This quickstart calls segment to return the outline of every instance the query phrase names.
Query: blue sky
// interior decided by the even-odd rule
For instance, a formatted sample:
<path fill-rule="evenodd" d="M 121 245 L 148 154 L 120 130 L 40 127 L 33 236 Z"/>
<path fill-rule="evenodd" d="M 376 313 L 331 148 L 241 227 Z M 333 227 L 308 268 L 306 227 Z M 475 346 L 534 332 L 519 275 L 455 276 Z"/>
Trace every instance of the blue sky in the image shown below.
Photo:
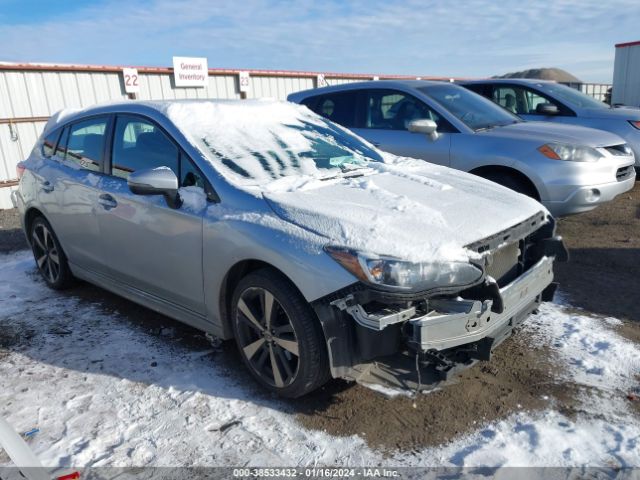
<path fill-rule="evenodd" d="M 529 68 L 551 66 L 564 68 L 585 81 L 611 83 L 615 43 L 640 40 L 640 0 L 558 0 L 554 1 L 416 0 L 323 0 L 211 0 L 177 1 L 173 0 L 139 1 L 126 0 L 74 1 L 0 0 L 0 61 L 171 66 L 171 56 L 207 56 L 210 67 L 272 69 L 475 77 L 494 75 Z"/>

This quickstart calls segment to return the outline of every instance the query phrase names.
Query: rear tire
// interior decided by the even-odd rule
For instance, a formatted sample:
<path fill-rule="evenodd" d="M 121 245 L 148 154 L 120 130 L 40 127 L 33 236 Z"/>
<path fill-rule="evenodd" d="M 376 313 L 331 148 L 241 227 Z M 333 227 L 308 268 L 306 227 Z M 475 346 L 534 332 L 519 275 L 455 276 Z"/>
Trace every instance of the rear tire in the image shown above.
<path fill-rule="evenodd" d="M 539 196 L 535 188 L 525 181 L 512 174 L 501 172 L 487 172 L 489 173 L 479 175 L 488 180 L 492 181 L 512 190 L 530 197 L 536 200 L 539 200 Z"/>
<path fill-rule="evenodd" d="M 43 278 L 49 287 L 58 290 L 66 289 L 73 284 L 73 277 L 69 267 L 67 259 L 55 234 L 49 222 L 43 217 L 39 216 L 32 223 L 29 237 L 36 265 Z"/>
<path fill-rule="evenodd" d="M 240 281 L 233 294 L 231 311 L 234 336 L 244 362 L 253 376 L 262 386 L 284 397 L 296 398 L 317 389 L 330 378 L 327 349 L 320 323 L 308 303 L 288 280 L 277 271 L 266 268 L 249 274 Z"/>

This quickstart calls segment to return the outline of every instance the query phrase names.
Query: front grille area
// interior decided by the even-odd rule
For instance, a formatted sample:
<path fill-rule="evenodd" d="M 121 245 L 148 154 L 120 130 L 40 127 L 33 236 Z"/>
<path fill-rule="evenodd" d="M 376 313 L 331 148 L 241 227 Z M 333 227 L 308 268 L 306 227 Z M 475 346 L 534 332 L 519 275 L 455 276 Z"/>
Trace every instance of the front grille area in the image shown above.
<path fill-rule="evenodd" d="M 519 242 L 515 242 L 500 248 L 496 251 L 489 254 L 486 258 L 486 274 L 494 278 L 500 286 L 506 285 L 518 276 L 518 261 L 520 254 Z"/>
<path fill-rule="evenodd" d="M 634 167 L 631 164 L 630 166 L 622 167 L 618 169 L 616 173 L 616 177 L 617 181 L 622 181 L 628 178 L 632 175 Z"/>
<path fill-rule="evenodd" d="M 526 220 L 484 239 L 468 245 L 467 247 L 481 255 L 483 261 L 482 265 L 487 276 L 491 276 L 501 288 L 512 282 L 534 265 L 544 256 L 543 240 L 553 237 L 555 230 L 555 220 L 543 212 L 539 212 Z M 464 299 L 484 299 L 485 293 L 482 286 L 468 289 L 461 293 Z"/>

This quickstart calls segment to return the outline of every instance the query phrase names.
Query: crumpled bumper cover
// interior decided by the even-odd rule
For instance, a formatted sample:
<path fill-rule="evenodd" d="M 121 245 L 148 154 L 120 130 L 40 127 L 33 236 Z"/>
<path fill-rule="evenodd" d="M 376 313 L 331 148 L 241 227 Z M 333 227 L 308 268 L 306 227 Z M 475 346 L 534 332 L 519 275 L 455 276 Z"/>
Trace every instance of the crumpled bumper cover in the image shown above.
<path fill-rule="evenodd" d="M 453 299 L 432 300 L 430 304 L 435 310 L 423 316 L 408 321 L 410 335 L 409 344 L 417 350 L 425 351 L 434 350 L 443 350 L 478 341 L 486 337 L 492 337 L 515 317 L 525 310 L 531 310 L 545 299 L 543 294 L 553 282 L 553 258 L 545 256 L 526 272 L 511 283 L 499 290 L 502 306 L 501 313 L 494 312 L 493 305 L 496 300 L 475 300 Z"/>

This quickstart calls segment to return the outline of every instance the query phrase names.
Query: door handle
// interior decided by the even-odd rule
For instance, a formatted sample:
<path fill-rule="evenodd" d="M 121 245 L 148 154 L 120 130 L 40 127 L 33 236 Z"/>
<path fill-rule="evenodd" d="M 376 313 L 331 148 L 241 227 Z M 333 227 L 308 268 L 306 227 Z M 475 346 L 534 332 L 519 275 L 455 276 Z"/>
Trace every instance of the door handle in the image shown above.
<path fill-rule="evenodd" d="M 98 199 L 98 203 L 106 210 L 109 210 L 116 207 L 117 206 L 117 202 L 113 196 L 109 194 L 101 194 Z"/>
<path fill-rule="evenodd" d="M 54 190 L 54 186 L 48 181 L 43 181 L 45 182 L 41 182 L 41 188 L 44 192 L 49 193 L 53 191 Z"/>
<path fill-rule="evenodd" d="M 375 147 L 379 147 L 380 146 L 380 142 L 376 142 L 375 141 L 371 142 Z"/>

